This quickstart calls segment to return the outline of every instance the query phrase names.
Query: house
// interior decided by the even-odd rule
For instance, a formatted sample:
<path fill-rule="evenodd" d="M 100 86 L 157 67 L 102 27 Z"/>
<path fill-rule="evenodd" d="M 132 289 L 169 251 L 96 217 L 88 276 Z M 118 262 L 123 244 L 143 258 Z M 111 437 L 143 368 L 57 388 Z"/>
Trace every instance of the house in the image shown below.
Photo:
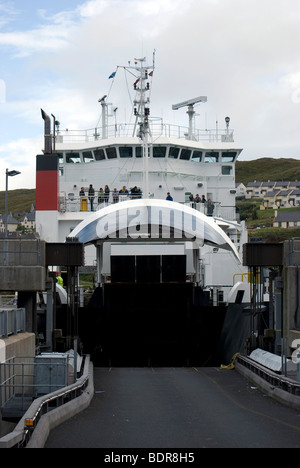
<path fill-rule="evenodd" d="M 27 213 L 20 218 L 18 222 L 23 226 L 26 231 L 35 231 L 36 222 L 35 221 L 35 211 L 29 211 L 31 212 Z"/>
<path fill-rule="evenodd" d="M 300 227 L 300 211 L 275 211 L 275 216 L 273 224 L 273 227 L 292 228 Z"/>
<path fill-rule="evenodd" d="M 284 207 L 290 207 L 289 201 L 290 197 L 290 195 L 292 192 L 292 190 L 288 189 L 281 189 L 283 190 L 279 190 L 279 192 L 277 195 L 275 202 L 275 204 L 277 208 Z"/>
<path fill-rule="evenodd" d="M 246 187 L 246 199 L 256 198 L 260 198 L 260 189 L 262 182 L 258 181 L 252 181 L 254 182 L 249 182 Z"/>
<path fill-rule="evenodd" d="M 10 214 L 7 217 L 7 231 L 10 232 L 16 232 L 17 228 L 19 222 Z M 6 219 L 6 215 L 2 215 L 1 217 L 0 215 L 0 232 L 5 232 Z"/>
<path fill-rule="evenodd" d="M 263 198 L 269 191 L 273 191 L 274 185 L 275 187 L 275 182 L 267 181 L 269 182 L 262 182 L 261 186 L 260 187 L 260 197 Z"/>
<path fill-rule="evenodd" d="M 236 196 L 239 197 L 245 197 L 246 195 L 246 186 L 242 183 L 237 183 L 235 184 L 236 192 Z"/>
<path fill-rule="evenodd" d="M 246 189 L 246 199 L 259 198 L 263 198 L 264 202 L 261 207 L 261 209 L 282 206 L 290 207 L 291 206 L 296 206 L 300 204 L 300 199 L 299 195 L 300 187 L 300 181 L 272 181 L 264 182 L 258 181 L 248 182 Z M 279 197 L 275 205 L 274 194 L 280 191 L 281 193 Z M 272 203 L 269 199 L 273 199 Z"/>
<path fill-rule="evenodd" d="M 280 190 L 272 190 L 270 191 L 269 191 L 264 195 L 263 202 L 261 207 L 262 209 L 266 209 L 271 208 L 269 209 L 274 209 L 274 207 L 278 208 L 276 204 L 276 199 L 280 192 Z"/>
<path fill-rule="evenodd" d="M 290 193 L 289 200 L 289 205 L 292 206 L 300 206 L 300 188 L 298 188 L 294 190 Z"/>

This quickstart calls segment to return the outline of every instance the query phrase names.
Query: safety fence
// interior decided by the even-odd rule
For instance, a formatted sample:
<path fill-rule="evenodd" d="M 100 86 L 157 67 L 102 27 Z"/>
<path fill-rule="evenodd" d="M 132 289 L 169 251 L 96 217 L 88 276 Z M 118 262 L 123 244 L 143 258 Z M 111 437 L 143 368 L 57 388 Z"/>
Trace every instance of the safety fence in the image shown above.
<path fill-rule="evenodd" d="M 0 439 L 0 448 L 25 448 L 28 444 L 42 417 L 68 403 L 69 403 L 83 395 L 87 388 L 92 378 L 90 374 L 90 357 L 85 355 L 80 375 L 73 384 L 64 387 L 60 389 L 37 398 L 33 401 L 22 417 L 13 431 Z M 77 409 L 80 408 L 80 404 L 76 404 Z M 71 418 L 72 411 L 69 412 Z"/>
<path fill-rule="evenodd" d="M 247 357 L 242 355 L 237 355 L 236 362 L 245 368 L 265 381 L 273 387 L 287 392 L 292 395 L 296 396 L 300 396 L 300 383 L 285 376 L 272 371 L 256 362 Z"/>
<path fill-rule="evenodd" d="M 25 331 L 26 323 L 26 313 L 25 308 L 9 309 L 0 308 L 0 338 L 7 338 L 11 335 L 15 335 L 20 332 Z"/>

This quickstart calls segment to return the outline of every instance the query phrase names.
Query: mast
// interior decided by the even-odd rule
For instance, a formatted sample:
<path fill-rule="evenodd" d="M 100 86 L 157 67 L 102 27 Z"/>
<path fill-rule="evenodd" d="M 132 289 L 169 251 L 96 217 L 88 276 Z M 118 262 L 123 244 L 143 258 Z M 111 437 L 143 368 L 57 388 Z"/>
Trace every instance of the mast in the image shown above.
<path fill-rule="evenodd" d="M 100 102 L 102 107 L 102 139 L 106 139 L 107 137 L 107 124 L 108 126 L 107 117 L 107 105 L 108 105 L 105 100 L 107 97 L 107 95 L 105 95 L 100 99 L 97 101 Z"/>
<path fill-rule="evenodd" d="M 134 127 L 133 136 L 137 133 L 137 136 L 141 139 L 143 152 L 144 174 L 144 198 L 149 198 L 149 158 L 150 132 L 149 122 L 150 108 L 150 89 L 149 76 L 152 76 L 154 69 L 154 53 L 153 55 L 153 66 L 147 66 L 145 64 L 146 58 L 135 59 L 135 63 L 136 67 L 133 67 L 139 74 L 133 86 L 136 93 L 136 97 L 134 101 L 134 114 L 136 118 Z M 139 126 L 138 132 L 137 130 L 137 126 Z"/>
<path fill-rule="evenodd" d="M 199 96 L 199 97 L 192 99 L 173 105 L 172 108 L 173 110 L 177 110 L 183 107 L 188 107 L 187 113 L 189 117 L 189 125 L 188 140 L 192 140 L 194 136 L 193 133 L 193 118 L 195 114 L 194 107 L 195 104 L 199 102 L 203 102 L 203 103 L 207 102 L 207 97 L 205 96 Z"/>

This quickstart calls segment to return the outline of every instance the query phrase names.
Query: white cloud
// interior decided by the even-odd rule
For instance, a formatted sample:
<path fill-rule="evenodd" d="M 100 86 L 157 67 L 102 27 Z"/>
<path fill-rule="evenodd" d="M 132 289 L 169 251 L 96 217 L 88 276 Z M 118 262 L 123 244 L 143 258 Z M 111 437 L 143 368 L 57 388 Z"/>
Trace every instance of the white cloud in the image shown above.
<path fill-rule="evenodd" d="M 14 51 L 14 57 L 25 57 L 35 53 L 55 51 L 59 50 L 63 47 L 70 45 L 69 39 L 72 34 L 72 28 L 75 26 L 78 19 L 78 15 L 77 10 L 62 11 L 53 15 L 48 15 L 47 10 L 41 9 L 37 11 L 41 21 L 35 28 L 19 30 L 13 30 L 12 25 L 8 31 L 0 33 L 0 46 L 10 47 Z"/>
<path fill-rule="evenodd" d="M 67 39 L 65 32 L 63 29 L 59 32 L 52 26 L 26 32 L 19 31 L 8 33 L 0 33 L 0 45 L 12 47 L 16 49 L 15 57 L 22 57 L 27 56 L 35 52 L 44 52 L 55 51 L 67 45 L 66 39 Z"/>
<path fill-rule="evenodd" d="M 35 156 L 41 153 L 43 142 L 43 138 L 24 138 L 0 146 L 0 172 L 3 176 L 1 178 L 0 189 L 1 191 L 5 190 L 5 177 L 4 177 L 6 169 L 12 170 L 13 169 L 20 171 L 22 173 L 15 177 L 9 179 L 9 190 L 21 188 L 35 188 L 35 180 L 36 160 Z"/>
<path fill-rule="evenodd" d="M 109 5 L 109 1 L 105 0 L 92 0 L 80 5 L 79 4 L 78 9 L 77 9 L 81 17 L 88 18 L 93 17 L 102 13 Z"/>

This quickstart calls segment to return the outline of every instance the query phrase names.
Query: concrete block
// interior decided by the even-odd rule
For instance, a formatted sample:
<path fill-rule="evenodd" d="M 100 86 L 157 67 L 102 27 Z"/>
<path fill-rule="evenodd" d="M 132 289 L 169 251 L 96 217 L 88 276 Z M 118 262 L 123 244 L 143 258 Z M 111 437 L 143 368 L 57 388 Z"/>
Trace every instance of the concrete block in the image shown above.
<path fill-rule="evenodd" d="M 9 266 L 22 266 L 45 266 L 46 258 L 46 242 L 39 239 L 30 239 L 18 238 L 16 239 L 1 239 L 0 242 L 0 266 L 5 264 Z M 4 261 L 6 258 L 6 264 Z"/>
<path fill-rule="evenodd" d="M 5 291 L 44 291 L 46 288 L 46 269 L 41 266 L 0 266 L 0 290 Z"/>
<path fill-rule="evenodd" d="M 11 336 L 6 339 L 0 340 L 2 347 L 2 353 L 3 361 L 9 359 L 13 357 L 31 357 L 35 356 L 35 343 L 36 339 L 35 334 L 26 332 Z"/>

